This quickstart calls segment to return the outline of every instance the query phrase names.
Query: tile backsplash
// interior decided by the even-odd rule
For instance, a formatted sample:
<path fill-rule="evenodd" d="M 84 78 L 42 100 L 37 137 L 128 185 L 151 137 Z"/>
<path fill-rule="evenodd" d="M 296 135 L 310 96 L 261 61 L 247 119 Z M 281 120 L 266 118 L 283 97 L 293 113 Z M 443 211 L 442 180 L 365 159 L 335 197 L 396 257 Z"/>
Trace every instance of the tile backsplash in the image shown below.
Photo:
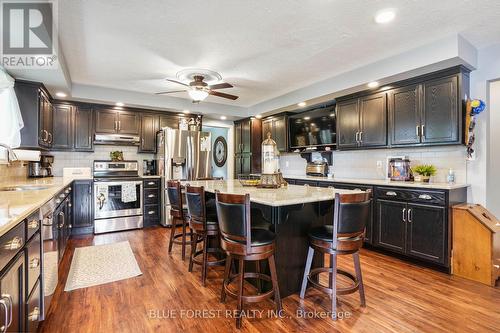
<path fill-rule="evenodd" d="M 142 161 L 146 159 L 153 159 L 155 155 L 144 153 L 139 154 L 137 151 L 139 147 L 133 146 L 125 146 L 103 145 L 94 145 L 95 151 L 93 152 L 51 152 L 54 158 L 53 172 L 54 176 L 63 176 L 63 168 L 68 167 L 88 167 L 92 168 L 94 160 L 110 160 L 110 151 L 122 151 L 125 160 L 137 160 L 139 163 L 139 171 L 142 175 Z"/>
<path fill-rule="evenodd" d="M 15 182 L 17 179 L 22 180 L 27 178 L 27 162 L 16 161 L 9 165 L 4 164 L 0 164 L 0 182 Z"/>
<path fill-rule="evenodd" d="M 451 147 L 432 147 L 397 149 L 380 149 L 357 151 L 338 151 L 332 152 L 333 156 L 333 166 L 330 167 L 330 172 L 334 172 L 334 177 L 343 178 L 382 179 L 386 178 L 387 162 L 387 156 L 409 156 L 412 166 L 420 164 L 433 164 L 438 170 L 437 174 L 431 180 L 435 182 L 446 182 L 446 178 L 449 168 L 454 169 L 457 183 L 466 183 L 467 179 L 466 170 L 466 151 L 464 146 L 453 146 Z M 301 157 L 299 153 L 288 153 L 280 155 L 280 168 L 284 175 L 305 175 L 306 160 Z M 376 164 L 381 161 L 381 168 Z"/>

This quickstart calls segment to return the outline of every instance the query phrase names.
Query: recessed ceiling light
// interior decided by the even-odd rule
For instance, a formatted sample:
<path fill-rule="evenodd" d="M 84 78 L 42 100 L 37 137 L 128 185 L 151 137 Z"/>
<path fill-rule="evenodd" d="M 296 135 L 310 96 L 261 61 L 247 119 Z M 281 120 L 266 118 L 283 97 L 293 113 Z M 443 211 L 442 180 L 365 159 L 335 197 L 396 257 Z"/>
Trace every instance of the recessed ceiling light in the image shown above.
<path fill-rule="evenodd" d="M 185 114 L 189 114 L 191 112 L 188 110 L 183 110 L 182 112 Z"/>
<path fill-rule="evenodd" d="M 58 97 L 63 98 L 67 97 L 67 94 L 63 92 L 57 92 L 56 95 Z"/>
<path fill-rule="evenodd" d="M 390 22 L 395 19 L 396 14 L 394 9 L 386 9 L 379 11 L 375 16 L 375 22 L 379 24 L 385 24 Z"/>
<path fill-rule="evenodd" d="M 220 118 L 221 120 L 225 120 L 228 118 L 225 116 L 221 116 Z"/>
<path fill-rule="evenodd" d="M 259 115 L 254 116 L 258 119 L 261 119 L 262 117 L 263 116 L 259 114 Z"/>
<path fill-rule="evenodd" d="M 366 85 L 370 88 L 374 88 L 379 86 L 379 82 L 375 81 L 371 82 L 370 82 Z"/>
<path fill-rule="evenodd" d="M 125 104 L 122 102 L 116 102 L 115 105 L 119 107 L 123 107 Z"/>
<path fill-rule="evenodd" d="M 301 102 L 297 104 L 297 106 L 302 107 L 306 106 L 308 104 L 305 102 Z"/>

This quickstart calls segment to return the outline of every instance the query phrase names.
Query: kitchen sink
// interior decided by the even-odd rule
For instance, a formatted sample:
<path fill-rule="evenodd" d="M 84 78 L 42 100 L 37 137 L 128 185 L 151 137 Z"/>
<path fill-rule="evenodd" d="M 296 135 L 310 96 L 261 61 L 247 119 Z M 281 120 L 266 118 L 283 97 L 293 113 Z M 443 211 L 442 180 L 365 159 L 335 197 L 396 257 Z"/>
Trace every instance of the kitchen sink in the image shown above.
<path fill-rule="evenodd" d="M 18 186 L 12 186 L 0 187 L 0 191 L 25 191 L 40 190 L 44 190 L 49 188 L 49 186 L 29 185 L 22 185 Z"/>

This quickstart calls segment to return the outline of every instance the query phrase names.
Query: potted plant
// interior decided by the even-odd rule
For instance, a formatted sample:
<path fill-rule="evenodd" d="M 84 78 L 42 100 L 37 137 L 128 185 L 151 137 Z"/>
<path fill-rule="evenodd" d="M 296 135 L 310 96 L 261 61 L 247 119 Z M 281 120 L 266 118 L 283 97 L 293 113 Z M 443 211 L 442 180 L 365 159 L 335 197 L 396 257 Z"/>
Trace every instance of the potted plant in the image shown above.
<path fill-rule="evenodd" d="M 414 177 L 416 182 L 424 182 L 428 183 L 430 179 L 430 177 L 436 174 L 437 170 L 435 166 L 431 165 L 418 165 L 413 168 L 412 169 L 413 173 L 418 174 Z"/>
<path fill-rule="evenodd" d="M 110 157 L 113 162 L 123 161 L 123 152 L 121 151 L 113 151 L 111 152 L 110 153 Z"/>

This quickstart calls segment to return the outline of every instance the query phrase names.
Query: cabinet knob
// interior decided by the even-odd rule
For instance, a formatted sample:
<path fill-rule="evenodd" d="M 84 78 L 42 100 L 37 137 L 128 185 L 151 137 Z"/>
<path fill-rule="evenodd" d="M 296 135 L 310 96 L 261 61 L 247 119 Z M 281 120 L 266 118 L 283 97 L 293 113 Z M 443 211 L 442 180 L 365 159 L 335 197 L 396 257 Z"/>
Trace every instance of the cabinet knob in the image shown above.
<path fill-rule="evenodd" d="M 389 191 L 385 193 L 387 194 L 385 195 L 390 196 L 397 196 L 397 193 L 393 191 Z"/>
<path fill-rule="evenodd" d="M 153 185 L 156 183 L 152 181 L 151 181 L 147 183 L 149 184 L 147 185 Z"/>
<path fill-rule="evenodd" d="M 28 228 L 31 229 L 37 229 L 39 225 L 39 221 L 37 220 L 30 220 L 28 223 Z"/>
<path fill-rule="evenodd" d="M 61 200 L 60 199 L 56 199 L 55 202 L 57 204 L 61 203 Z"/>
<path fill-rule="evenodd" d="M 29 267 L 31 268 L 35 268 L 39 267 L 40 263 L 40 259 L 38 258 L 34 258 L 30 260 Z"/>
<path fill-rule="evenodd" d="M 39 319 L 40 311 L 39 307 L 34 307 L 33 311 L 28 314 L 28 319 L 31 321 L 38 321 Z"/>
<path fill-rule="evenodd" d="M 155 194 L 150 194 L 149 193 L 148 198 L 152 198 L 156 196 Z"/>
<path fill-rule="evenodd" d="M 16 236 L 11 240 L 7 242 L 4 246 L 5 249 L 8 250 L 16 250 L 20 248 L 21 248 L 23 240 L 21 237 Z"/>
<path fill-rule="evenodd" d="M 419 194 L 419 199 L 429 200 L 433 199 L 431 198 L 433 197 L 427 194 L 421 194 L 420 196 Z"/>
<path fill-rule="evenodd" d="M 148 210 L 148 215 L 156 214 L 155 213 L 155 211 L 153 210 L 149 211 Z"/>

